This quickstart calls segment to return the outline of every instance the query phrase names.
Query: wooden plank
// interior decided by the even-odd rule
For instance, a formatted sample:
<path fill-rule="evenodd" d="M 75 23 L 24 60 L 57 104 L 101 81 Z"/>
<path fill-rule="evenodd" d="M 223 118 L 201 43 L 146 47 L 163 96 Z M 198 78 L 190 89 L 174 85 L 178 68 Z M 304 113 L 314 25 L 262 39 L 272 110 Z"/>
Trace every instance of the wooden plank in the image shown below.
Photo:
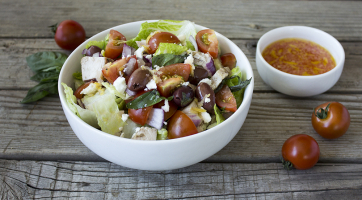
<path fill-rule="evenodd" d="M 276 93 L 254 93 L 250 111 L 242 128 L 232 141 L 218 153 L 206 160 L 206 162 L 278 162 L 282 145 L 286 139 L 295 134 L 308 134 L 315 138 L 319 144 L 321 151 L 320 162 L 362 162 L 362 140 L 361 136 L 362 122 L 362 94 L 325 94 L 310 98 L 296 98 Z M 26 91 L 8 90 L 0 90 L 0 158 L 13 159 L 62 160 L 101 161 L 101 159 L 85 147 L 77 138 L 69 126 L 61 107 L 57 96 L 47 98 L 34 104 L 23 105 L 18 103 L 26 93 Z M 310 119 L 313 107 L 328 101 L 337 101 L 343 103 L 349 110 L 351 117 L 351 125 L 345 136 L 335 140 L 328 140 L 321 137 L 313 130 Z"/>
<path fill-rule="evenodd" d="M 0 89 L 28 89 L 38 83 L 29 79 L 34 73 L 27 67 L 25 58 L 34 53 L 41 51 L 60 51 L 53 39 L 0 39 L 0 61 L 0 69 L 4 69 L 0 75 Z M 340 79 L 334 87 L 329 90 L 329 92 L 354 92 L 362 92 L 362 72 L 360 69 L 360 63 L 362 63 L 362 42 L 341 42 L 346 53 L 346 61 L 344 70 Z M 255 53 L 257 40 L 233 40 L 247 56 L 253 68 L 255 84 L 254 91 L 257 92 L 272 92 L 274 90 L 263 82 L 256 68 L 255 61 Z M 60 52 L 69 53 L 65 51 Z"/>
<path fill-rule="evenodd" d="M 88 37 L 101 31 L 117 25 L 140 20 L 151 19 L 171 19 L 178 20 L 187 19 L 199 24 L 216 30 L 230 38 L 243 38 L 256 39 L 266 32 L 277 27 L 291 25 L 304 25 L 321 29 L 341 40 L 362 40 L 362 26 L 360 22 L 362 2 L 326 1 L 309 2 L 281 1 L 238 1 L 228 0 L 221 3 L 216 0 L 210 1 L 204 0 L 200 1 L 184 0 L 180 1 L 148 0 L 138 4 L 131 0 L 115 1 L 106 1 L 86 0 L 78 1 L 66 0 L 56 4 L 43 0 L 30 1 L 16 0 L 6 0 L 0 2 L 0 37 L 53 37 L 48 27 L 49 26 L 69 18 L 80 22 L 85 29 Z"/>
<path fill-rule="evenodd" d="M 77 199 L 171 199 L 228 199 L 232 198 L 243 199 L 317 199 L 357 199 L 358 195 L 362 195 L 362 181 L 361 164 L 319 164 L 310 170 L 300 171 L 296 170 L 290 171 L 284 170 L 280 164 L 271 163 L 265 164 L 228 164 L 208 163 L 198 164 L 182 169 L 170 171 L 139 171 L 126 168 L 107 162 L 74 162 L 18 161 L 0 160 L 0 191 L 4 199 L 44 199 L 57 198 L 64 199 L 68 198 Z"/>

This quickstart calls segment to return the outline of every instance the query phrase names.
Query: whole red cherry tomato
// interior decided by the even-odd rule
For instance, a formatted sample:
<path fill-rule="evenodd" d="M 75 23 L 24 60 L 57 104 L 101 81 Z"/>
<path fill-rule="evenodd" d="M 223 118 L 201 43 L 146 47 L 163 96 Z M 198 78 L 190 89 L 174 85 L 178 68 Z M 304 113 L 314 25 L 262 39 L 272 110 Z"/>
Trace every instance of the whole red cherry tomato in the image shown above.
<path fill-rule="evenodd" d="M 303 134 L 299 134 L 293 136 L 286 140 L 282 147 L 282 154 L 284 161 L 283 163 L 285 168 L 289 169 L 292 167 L 302 170 L 308 169 L 312 167 L 317 163 L 319 158 L 320 152 L 319 146 L 315 139 L 308 135 Z"/>
<path fill-rule="evenodd" d="M 341 103 L 335 102 L 327 102 L 316 107 L 312 115 L 312 123 L 313 127 L 318 134 L 327 139 L 334 139 L 340 137 L 345 134 L 349 127 L 350 123 L 350 116 L 348 111 Z"/>
<path fill-rule="evenodd" d="M 58 26 L 51 26 L 55 29 L 52 30 L 55 32 L 55 40 L 58 46 L 66 50 L 73 50 L 79 46 L 79 45 L 85 41 L 86 35 L 84 28 L 77 22 L 72 20 L 66 20 L 61 22 Z"/>

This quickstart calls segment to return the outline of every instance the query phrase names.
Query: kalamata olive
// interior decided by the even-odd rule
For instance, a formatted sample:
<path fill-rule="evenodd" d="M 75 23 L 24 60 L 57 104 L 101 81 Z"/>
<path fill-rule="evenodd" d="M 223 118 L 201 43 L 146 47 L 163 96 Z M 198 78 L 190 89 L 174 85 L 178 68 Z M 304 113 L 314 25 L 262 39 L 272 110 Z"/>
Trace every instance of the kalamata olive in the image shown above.
<path fill-rule="evenodd" d="M 195 67 L 194 74 L 194 76 L 190 76 L 189 78 L 189 82 L 194 85 L 197 85 L 202 79 L 207 78 L 208 78 L 208 71 L 205 69 L 201 67 Z"/>
<path fill-rule="evenodd" d="M 194 97 L 194 92 L 191 87 L 187 86 L 181 86 L 174 91 L 173 96 L 173 100 L 176 105 L 180 107 L 185 107 L 191 103 L 193 101 Z"/>
<path fill-rule="evenodd" d="M 133 72 L 130 77 L 128 81 L 127 88 L 132 91 L 136 92 L 144 89 L 149 81 L 151 80 L 152 76 L 150 72 L 146 69 L 144 70 L 140 68 L 139 68 Z"/>
<path fill-rule="evenodd" d="M 91 56 L 92 58 L 93 54 L 98 53 L 102 51 L 102 49 L 96 46 L 90 46 L 86 51 L 86 56 Z"/>
<path fill-rule="evenodd" d="M 222 112 L 222 115 L 224 118 L 225 119 L 229 118 L 234 112 Z"/>
<path fill-rule="evenodd" d="M 211 87 L 206 83 L 203 82 L 199 84 L 198 85 L 195 92 L 196 98 L 197 98 L 199 102 L 207 95 L 208 95 L 207 100 L 205 100 L 202 107 L 207 110 L 210 114 L 214 114 L 215 96 L 215 94 Z"/>

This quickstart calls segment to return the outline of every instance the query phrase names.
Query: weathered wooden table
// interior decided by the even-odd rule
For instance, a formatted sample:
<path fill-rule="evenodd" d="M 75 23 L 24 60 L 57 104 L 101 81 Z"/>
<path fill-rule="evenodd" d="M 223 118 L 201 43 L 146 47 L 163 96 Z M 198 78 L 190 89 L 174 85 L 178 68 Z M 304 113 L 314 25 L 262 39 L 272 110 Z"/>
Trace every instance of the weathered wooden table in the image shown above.
<path fill-rule="evenodd" d="M 352 1 L 241 1 L 237 0 L 211 1 L 164 1 L 160 0 L 142 1 L 103 1 L 87 0 L 80 1 L 0 0 L 0 184 L 1 199 L 69 199 L 166 199 L 170 198 L 237 199 L 362 199 L 362 69 L 362 2 Z M 48 26 L 66 19 L 72 19 L 82 23 L 89 37 L 103 30 L 120 24 L 147 19 L 186 19 L 215 30 L 234 41 L 248 57 L 254 70 L 255 85 L 252 103 L 248 116 L 242 128 L 232 141 L 221 151 L 201 163 L 180 170 L 152 172 L 133 170 L 107 162 L 93 153 L 80 142 L 72 131 L 63 113 L 58 96 L 48 97 L 36 103 L 24 105 L 18 103 L 37 82 L 29 81 L 32 74 L 24 59 L 29 55 L 44 50 L 63 51 L 55 44 Z M 299 98 L 287 96 L 277 92 L 263 83 L 255 67 L 255 48 L 258 40 L 262 34 L 272 29 L 287 25 L 303 25 L 318 28 L 331 34 L 341 42 L 345 50 L 346 58 L 344 71 L 338 83 L 326 93 L 310 98 Z M 301 133 L 310 135 L 318 141 L 321 151 L 319 163 L 313 169 L 302 171 L 287 171 L 283 169 L 279 159 L 283 142 L 292 135 Z M 335 140 L 327 140 L 321 137 L 313 130 L 310 119 L 313 107 L 328 101 L 337 101 L 343 103 L 349 110 L 351 117 L 351 125 L 345 136 Z"/>

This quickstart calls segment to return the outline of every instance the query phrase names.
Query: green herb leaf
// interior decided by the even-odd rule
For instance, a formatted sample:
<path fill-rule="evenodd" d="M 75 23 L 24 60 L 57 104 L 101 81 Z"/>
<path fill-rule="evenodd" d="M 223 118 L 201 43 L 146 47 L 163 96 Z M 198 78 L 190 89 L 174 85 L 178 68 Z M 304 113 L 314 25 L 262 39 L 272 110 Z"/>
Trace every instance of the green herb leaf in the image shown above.
<path fill-rule="evenodd" d="M 65 54 L 57 52 L 53 52 L 48 51 L 44 52 L 39 52 L 31 55 L 26 58 L 27 63 L 31 70 L 35 72 L 46 71 L 53 70 L 51 69 L 56 69 L 60 70 L 60 69 L 64 63 L 68 56 Z"/>
<path fill-rule="evenodd" d="M 40 72 L 36 74 L 30 78 L 31 80 L 41 82 L 45 82 L 49 80 L 53 80 L 54 78 L 58 79 L 59 75 L 60 74 L 54 71 L 52 72 Z"/>
<path fill-rule="evenodd" d="M 82 80 L 82 73 L 80 72 L 77 72 L 73 73 L 73 78 L 74 78 L 78 80 Z"/>
<path fill-rule="evenodd" d="M 28 103 L 36 101 L 50 94 L 54 94 L 58 93 L 57 86 L 57 82 L 42 82 L 32 88 L 28 91 L 27 96 L 19 103 Z"/>
<path fill-rule="evenodd" d="M 223 122 L 225 119 L 222 114 L 220 109 L 218 108 L 216 104 L 215 103 L 214 108 L 216 119 L 217 125 Z"/>
<path fill-rule="evenodd" d="M 239 84 L 234 86 L 229 87 L 231 91 L 231 92 L 235 92 L 240 90 L 244 88 L 248 85 L 250 84 L 252 78 L 248 79 L 250 80 L 241 81 L 240 77 L 238 76 L 237 76 L 239 80 Z"/>
<path fill-rule="evenodd" d="M 160 96 L 159 92 L 156 90 L 152 90 L 152 91 L 144 93 L 132 101 L 126 104 L 126 107 L 130 109 L 138 109 L 147 107 L 156 104 L 165 99 L 170 100 L 168 101 L 172 100 L 173 96 L 167 98 Z"/>
<path fill-rule="evenodd" d="M 154 68 L 155 65 L 160 66 L 165 66 L 177 63 L 183 63 L 186 58 L 186 56 L 170 54 L 159 54 L 161 55 L 154 56 L 152 59 L 152 67 Z"/>

